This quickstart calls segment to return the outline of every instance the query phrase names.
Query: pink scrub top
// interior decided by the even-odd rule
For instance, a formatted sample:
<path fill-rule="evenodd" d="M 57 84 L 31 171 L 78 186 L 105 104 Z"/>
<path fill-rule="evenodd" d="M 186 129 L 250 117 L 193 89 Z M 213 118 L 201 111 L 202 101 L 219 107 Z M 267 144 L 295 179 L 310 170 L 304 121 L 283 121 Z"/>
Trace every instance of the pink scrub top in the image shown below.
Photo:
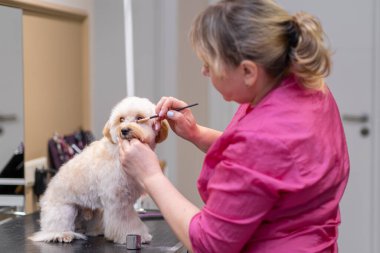
<path fill-rule="evenodd" d="M 205 204 L 202 210 L 192 218 L 189 230 L 190 238 L 194 252 L 215 252 L 296 253 L 337 252 L 338 226 L 340 222 L 339 205 L 349 176 L 349 159 L 343 127 L 336 103 L 331 93 L 327 88 L 324 92 L 300 88 L 294 77 L 290 76 L 254 107 L 248 104 L 241 105 L 221 137 L 216 140 L 207 152 L 198 182 L 198 190 Z"/>

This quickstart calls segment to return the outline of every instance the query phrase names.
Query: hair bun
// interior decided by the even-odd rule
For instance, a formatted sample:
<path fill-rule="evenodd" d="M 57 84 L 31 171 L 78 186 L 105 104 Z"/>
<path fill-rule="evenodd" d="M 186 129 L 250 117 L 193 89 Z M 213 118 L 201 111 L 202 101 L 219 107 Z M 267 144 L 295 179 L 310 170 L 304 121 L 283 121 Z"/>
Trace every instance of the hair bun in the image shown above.
<path fill-rule="evenodd" d="M 302 82 L 306 86 L 312 88 L 320 88 L 323 84 L 323 78 L 329 74 L 331 66 L 330 53 L 324 42 L 324 33 L 321 25 L 318 19 L 313 15 L 303 12 L 298 12 L 293 17 L 293 22 L 297 28 L 299 38 L 296 48 L 290 52 L 291 65 L 292 71 Z"/>
<path fill-rule="evenodd" d="M 294 48 L 297 46 L 299 38 L 299 30 L 298 26 L 294 20 L 290 20 L 287 25 L 287 31 L 289 43 L 289 48 Z"/>

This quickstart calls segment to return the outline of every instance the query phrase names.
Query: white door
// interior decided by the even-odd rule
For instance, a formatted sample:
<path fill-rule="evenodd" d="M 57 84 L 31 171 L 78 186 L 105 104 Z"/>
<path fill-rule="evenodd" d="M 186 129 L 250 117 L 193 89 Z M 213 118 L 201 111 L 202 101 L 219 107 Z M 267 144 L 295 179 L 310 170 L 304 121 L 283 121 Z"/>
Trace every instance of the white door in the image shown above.
<path fill-rule="evenodd" d="M 23 95 L 22 42 L 22 12 L 18 9 L 0 6 L 0 92 L 0 173 L 6 164 L 11 158 L 14 152 L 23 140 L 24 133 L 23 128 L 24 124 L 23 117 L 23 110 L 24 102 Z"/>
<path fill-rule="evenodd" d="M 375 33 L 375 0 L 366 0 L 358 1 L 354 0 L 336 1 L 321 0 L 317 1 L 293 0 L 291 1 L 279 0 L 280 4 L 293 13 L 299 11 L 306 11 L 317 16 L 320 20 L 330 41 L 331 47 L 334 53 L 333 58 L 333 68 L 331 76 L 326 80 L 336 98 L 343 120 L 349 150 L 351 167 L 349 182 L 341 204 L 341 211 L 342 223 L 339 229 L 339 252 L 348 253 L 359 253 L 380 252 L 375 249 L 376 236 L 375 217 L 379 214 L 375 213 L 377 201 L 373 201 L 376 194 L 376 179 L 372 180 L 375 174 L 373 146 L 375 142 L 373 124 L 374 120 L 373 95 L 375 91 L 374 69 L 375 57 L 375 45 Z"/>

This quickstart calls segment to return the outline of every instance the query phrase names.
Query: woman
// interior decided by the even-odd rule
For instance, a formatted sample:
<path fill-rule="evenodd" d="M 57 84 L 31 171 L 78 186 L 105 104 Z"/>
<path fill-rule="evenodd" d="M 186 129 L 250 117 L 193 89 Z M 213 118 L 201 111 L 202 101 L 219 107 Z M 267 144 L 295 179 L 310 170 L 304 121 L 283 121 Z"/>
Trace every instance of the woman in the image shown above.
<path fill-rule="evenodd" d="M 181 195 L 162 173 L 156 155 L 145 145 L 136 140 L 120 142 L 121 161 L 127 173 L 137 179 L 155 201 L 167 221 L 178 237 L 191 252 L 273 252 L 277 253 L 314 252 L 337 252 L 338 226 L 340 222 L 339 203 L 348 180 L 349 160 L 344 133 L 338 109 L 333 97 L 323 80 L 330 72 L 330 54 L 323 41 L 323 31 L 317 19 L 307 13 L 299 13 L 292 17 L 272 0 L 224 0 L 205 9 L 194 21 L 190 35 L 194 49 L 204 64 L 202 70 L 225 100 L 238 102 L 240 106 L 230 123 L 223 133 L 198 125 L 189 109 L 179 112 L 170 109 L 186 106 L 185 102 L 169 97 L 163 97 L 155 108 L 161 119 L 167 119 L 173 131 L 179 136 L 193 143 L 206 154 L 202 170 L 198 182 L 198 190 L 205 204 L 201 211 Z"/>

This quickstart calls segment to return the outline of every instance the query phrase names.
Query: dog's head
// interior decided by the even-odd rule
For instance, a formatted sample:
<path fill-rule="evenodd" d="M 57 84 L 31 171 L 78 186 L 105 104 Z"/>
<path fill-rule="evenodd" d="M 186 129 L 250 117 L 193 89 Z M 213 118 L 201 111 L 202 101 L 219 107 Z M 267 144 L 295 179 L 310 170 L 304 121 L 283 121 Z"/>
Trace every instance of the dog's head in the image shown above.
<path fill-rule="evenodd" d="M 110 117 L 103 130 L 103 135 L 108 138 L 110 142 L 117 144 L 119 138 L 129 140 L 133 138 L 137 138 L 142 142 L 148 144 L 153 150 L 157 142 L 158 144 L 167 138 L 169 126 L 166 120 L 161 121 L 161 127 L 159 131 L 155 130 L 154 125 L 156 119 L 152 119 L 139 124 L 136 121 L 143 118 L 155 115 L 155 105 L 146 98 L 132 97 L 127 97 L 117 104 L 113 109 Z"/>

